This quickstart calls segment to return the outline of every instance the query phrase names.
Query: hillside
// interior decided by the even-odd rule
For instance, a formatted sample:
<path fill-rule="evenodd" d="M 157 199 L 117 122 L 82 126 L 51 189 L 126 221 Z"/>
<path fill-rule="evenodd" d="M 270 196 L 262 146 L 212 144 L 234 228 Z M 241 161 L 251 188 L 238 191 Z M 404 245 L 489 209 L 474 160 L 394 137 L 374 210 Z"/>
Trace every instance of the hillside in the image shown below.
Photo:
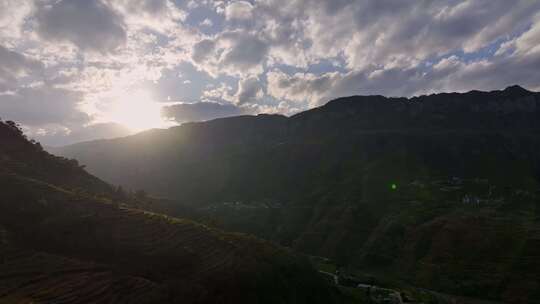
<path fill-rule="evenodd" d="M 1 142 L 0 151 L 0 173 L 5 174 L 9 173 L 39 180 L 46 181 L 52 184 L 72 189 L 83 187 L 88 191 L 101 194 L 107 194 L 114 190 L 111 186 L 86 172 L 84 169 L 76 160 L 55 156 L 43 150 L 42 146 L 38 143 L 27 139 L 17 125 L 13 122 L 4 122 L 0 121 L 0 138 Z"/>
<path fill-rule="evenodd" d="M 130 137 L 77 144 L 55 150 L 61 155 L 76 158 L 93 173 L 109 182 L 147 191 L 176 202 L 154 206 L 175 215 L 185 214 L 223 228 L 252 233 L 308 253 L 332 258 L 340 265 L 397 278 L 419 286 L 457 294 L 514 303 L 528 303 L 539 301 L 540 279 L 540 199 L 538 194 L 540 173 L 540 94 L 515 86 L 500 91 L 439 94 L 409 98 L 388 98 L 381 96 L 353 96 L 332 101 L 321 107 L 289 117 L 273 115 L 245 116 L 184 125 L 166 130 L 152 130 Z"/>
<path fill-rule="evenodd" d="M 15 124 L 0 122 L 0 188 L 0 303 L 320 303 L 332 303 L 339 299 L 337 293 L 324 282 L 307 261 L 291 252 L 251 237 L 226 233 L 194 222 L 129 208 L 125 205 L 110 198 L 111 187 L 84 171 L 76 162 L 53 156 L 42 150 L 39 144 L 28 141 Z"/>

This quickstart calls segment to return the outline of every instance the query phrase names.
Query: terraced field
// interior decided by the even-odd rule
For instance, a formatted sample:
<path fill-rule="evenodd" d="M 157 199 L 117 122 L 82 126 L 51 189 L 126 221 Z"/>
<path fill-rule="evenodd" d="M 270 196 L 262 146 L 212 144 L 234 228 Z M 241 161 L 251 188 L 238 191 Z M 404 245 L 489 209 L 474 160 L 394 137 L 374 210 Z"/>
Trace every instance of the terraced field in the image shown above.
<path fill-rule="evenodd" d="M 13 246 L 8 242 L 4 242 L 0 247 L 0 303 L 86 303 L 103 302 L 109 299 L 122 299 L 123 302 L 140 303 L 162 302 L 167 300 L 160 292 L 160 286 L 144 278 L 140 277 L 117 274 L 109 267 L 94 263 L 82 261 Z"/>
<path fill-rule="evenodd" d="M 329 286 L 324 281 L 305 259 L 287 250 L 248 236 L 225 233 L 188 220 L 183 220 L 130 208 L 133 198 L 126 195 L 116 197 L 114 188 L 86 172 L 74 161 L 48 154 L 37 144 L 27 140 L 15 124 L 0 122 L 0 303 L 197 303 L 334 303 L 341 299 L 336 290 Z"/>
<path fill-rule="evenodd" d="M 37 181 L 12 175 L 2 175 L 0 183 L 8 189 L 17 189 L 0 193 L 0 224 L 2 225 L 0 258 L 0 303 L 22 302 L 61 303 L 113 302 L 142 303 L 186 302 L 203 303 L 289 303 L 293 297 L 296 303 L 316 303 L 324 299 L 332 302 L 332 293 L 303 259 L 263 241 L 240 235 L 224 233 L 187 220 L 181 220 L 115 205 L 103 200 L 84 196 Z"/>

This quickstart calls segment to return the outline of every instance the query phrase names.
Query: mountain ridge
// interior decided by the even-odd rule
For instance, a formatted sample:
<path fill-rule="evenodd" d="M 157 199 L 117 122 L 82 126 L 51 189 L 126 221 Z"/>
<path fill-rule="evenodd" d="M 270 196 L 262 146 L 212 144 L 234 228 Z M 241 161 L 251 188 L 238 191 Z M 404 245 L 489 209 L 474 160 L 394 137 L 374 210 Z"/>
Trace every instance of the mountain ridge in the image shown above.
<path fill-rule="evenodd" d="M 134 208 L 130 197 L 89 174 L 74 160 L 54 156 L 44 151 L 38 143 L 28 141 L 14 122 L 0 123 L 0 187 L 0 302 L 11 303 L 109 303 L 113 301 L 124 303 L 288 303 L 292 301 L 302 303 L 331 303 L 342 299 L 337 290 L 326 284 L 305 258 L 289 250 L 246 235 L 229 233 L 188 220 L 175 218 Z"/>
<path fill-rule="evenodd" d="M 213 120 L 198 122 L 188 122 L 178 126 L 172 127 L 168 129 L 152 129 L 132 135 L 126 136 L 121 138 L 130 138 L 134 136 L 146 136 L 153 133 L 159 133 L 168 130 L 175 130 L 183 127 L 226 122 L 234 120 L 273 119 L 289 120 L 302 117 L 321 110 L 333 107 L 338 107 L 350 102 L 357 103 L 365 101 L 369 102 L 386 100 L 390 102 L 423 103 L 425 104 L 427 99 L 435 97 L 458 97 L 470 94 L 479 94 L 481 95 L 496 94 L 500 97 L 518 97 L 531 96 L 537 98 L 540 93 L 527 90 L 518 85 L 514 85 L 508 87 L 503 90 L 495 90 L 487 92 L 474 90 L 464 93 L 438 93 L 416 96 L 408 98 L 404 97 L 386 97 L 382 95 L 355 95 L 334 99 L 321 106 L 295 114 L 290 117 L 278 114 L 270 114 L 244 115 L 213 119 Z M 65 148 L 87 143 L 95 143 L 111 141 L 115 141 L 119 138 L 111 139 L 99 139 L 82 142 L 59 147 L 48 147 L 53 151 L 60 151 Z M 504 102 L 504 100 L 497 100 L 497 102 Z"/>
<path fill-rule="evenodd" d="M 516 303 L 538 299 L 540 268 L 529 260 L 539 256 L 538 236 L 540 173 L 540 94 L 513 87 L 500 91 L 439 94 L 411 98 L 347 97 L 290 117 L 272 116 L 248 116 L 189 124 L 158 132 L 159 136 L 136 136 L 88 145 L 81 149 L 76 146 L 67 147 L 59 154 L 78 159 L 97 175 L 113 183 L 136 189 L 142 188 L 155 195 L 169 199 L 166 203 L 156 202 L 152 208 L 174 215 L 186 216 L 229 230 L 250 233 L 312 255 L 329 257 L 342 267 L 385 274 L 421 287 L 462 295 Z M 478 231 L 468 238 L 460 237 Z M 508 254 L 500 250 L 506 245 Z"/>
<path fill-rule="evenodd" d="M 302 116 L 313 111 L 341 103 L 352 102 L 360 100 L 372 99 L 394 101 L 421 102 L 430 97 L 439 96 L 445 97 L 450 96 L 459 96 L 472 93 L 489 94 L 501 94 L 513 96 L 538 96 L 540 92 L 529 91 L 518 85 L 513 85 L 501 90 L 484 91 L 474 90 L 462 93 L 451 92 L 445 93 L 437 93 L 421 95 L 410 97 L 388 97 L 381 95 L 354 95 L 337 98 L 329 101 L 321 106 L 294 114 L 290 116 L 287 116 L 279 114 L 269 114 L 245 115 L 218 118 L 206 121 L 194 122 L 186 122 L 181 125 L 172 127 L 167 129 L 151 129 L 135 134 L 118 138 L 106 139 L 98 139 L 80 142 L 63 146 L 49 147 L 52 151 L 58 151 L 64 148 L 81 144 L 115 140 L 121 138 L 131 137 L 165 130 L 181 128 L 183 126 L 189 126 L 216 122 L 245 119 L 251 119 L 257 117 L 261 118 L 270 117 L 276 118 L 276 117 L 289 119 Z"/>

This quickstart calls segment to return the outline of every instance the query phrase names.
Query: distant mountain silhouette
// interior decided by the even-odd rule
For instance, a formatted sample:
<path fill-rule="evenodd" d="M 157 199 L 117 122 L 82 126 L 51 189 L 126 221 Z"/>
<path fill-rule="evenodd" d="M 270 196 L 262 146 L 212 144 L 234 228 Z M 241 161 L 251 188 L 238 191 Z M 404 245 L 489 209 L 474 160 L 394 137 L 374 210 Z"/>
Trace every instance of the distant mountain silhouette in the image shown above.
<path fill-rule="evenodd" d="M 243 116 L 188 124 L 166 130 L 152 130 L 129 137 L 76 144 L 55 150 L 58 154 L 77 159 L 93 173 L 109 182 L 149 192 L 176 201 L 153 207 L 175 215 L 182 214 L 213 223 L 223 228 L 252 233 L 308 253 L 333 258 L 341 264 L 395 277 L 417 285 L 452 293 L 517 303 L 537 300 L 540 287 L 540 199 L 538 194 L 540 171 L 540 94 L 513 85 L 502 91 L 435 94 L 410 98 L 388 98 L 381 96 L 355 96 L 336 99 L 323 106 L 288 117 L 276 115 Z"/>
<path fill-rule="evenodd" d="M 131 208 L 115 196 L 117 190 L 86 172 L 76 161 L 54 156 L 42 150 L 40 145 L 25 138 L 17 125 L 11 122 L 0 123 L 0 303 L 294 303 L 327 303 L 340 302 L 341 296 L 325 282 L 305 260 L 289 251 L 251 237 L 225 233 L 188 220 L 178 219 Z"/>

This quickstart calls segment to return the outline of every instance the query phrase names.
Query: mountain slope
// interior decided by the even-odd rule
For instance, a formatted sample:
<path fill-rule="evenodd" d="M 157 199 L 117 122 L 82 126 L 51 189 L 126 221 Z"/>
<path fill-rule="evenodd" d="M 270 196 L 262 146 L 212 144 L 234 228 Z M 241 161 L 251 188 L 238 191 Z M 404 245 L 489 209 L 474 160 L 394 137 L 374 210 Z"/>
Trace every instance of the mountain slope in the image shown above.
<path fill-rule="evenodd" d="M 309 170 L 319 170 L 321 162 L 329 169 L 336 170 L 346 162 L 356 162 L 379 157 L 381 151 L 395 154 L 394 146 L 401 146 L 403 152 L 423 157 L 422 162 L 431 161 L 429 153 L 441 153 L 441 157 L 459 158 L 458 168 L 449 168 L 436 159 L 426 165 L 431 170 L 451 170 L 461 173 L 465 166 L 460 161 L 468 162 L 476 141 L 482 147 L 481 140 L 497 150 L 492 153 L 536 153 L 526 145 L 523 151 L 512 151 L 514 144 L 529 138 L 535 139 L 540 128 L 538 95 L 515 86 L 502 91 L 441 94 L 417 97 L 411 99 L 376 96 L 342 98 L 328 103 L 324 106 L 289 117 L 267 115 L 234 117 L 202 123 L 192 123 L 165 130 L 153 130 L 125 138 L 89 142 L 53 149 L 61 155 L 76 158 L 88 166 L 88 170 L 114 184 L 122 184 L 135 189 L 144 188 L 148 191 L 192 203 L 235 198 L 236 194 L 264 197 L 279 196 L 278 192 L 286 192 L 285 199 L 290 200 L 290 192 L 301 192 L 313 186 Z M 540 164 L 534 155 L 516 155 L 533 162 L 533 168 L 537 173 Z M 430 141 L 440 141 L 431 146 Z M 499 143 L 509 146 L 500 148 Z"/>
<path fill-rule="evenodd" d="M 87 173 L 73 162 L 52 156 L 41 150 L 37 144 L 27 141 L 15 125 L 0 122 L 0 156 L 2 162 L 0 176 L 0 303 L 7 303 L 211 303 L 332 303 L 337 297 L 305 260 L 288 251 L 251 237 L 225 233 L 196 223 L 125 207 L 108 198 L 109 186 Z"/>
<path fill-rule="evenodd" d="M 4 122 L 0 121 L 0 139 L 2 144 L 0 148 L 0 173 L 10 173 L 49 182 L 52 184 L 69 188 L 76 188 L 84 185 L 86 190 L 96 193 L 109 193 L 113 190 L 111 186 L 97 178 L 89 174 L 84 170 L 84 166 L 80 166 L 76 160 L 59 157 L 50 154 L 43 149 L 39 143 L 27 139 L 17 125 L 12 121 Z"/>
<path fill-rule="evenodd" d="M 393 276 L 421 286 L 453 293 L 518 303 L 530 302 L 538 298 L 540 268 L 535 261 L 539 256 L 539 230 L 540 210 L 538 193 L 540 170 L 540 95 L 515 86 L 501 91 L 440 94 L 410 98 L 387 98 L 380 96 L 357 96 L 338 99 L 318 108 L 289 117 L 263 115 L 220 119 L 204 123 L 195 123 L 165 130 L 155 130 L 124 138 L 78 144 L 58 150 L 59 154 L 77 158 L 97 175 L 111 182 L 150 191 L 178 202 L 162 207 L 172 214 L 183 214 L 188 206 L 190 216 L 229 229 L 250 232 L 312 254 L 330 257 L 344 265 Z"/>

